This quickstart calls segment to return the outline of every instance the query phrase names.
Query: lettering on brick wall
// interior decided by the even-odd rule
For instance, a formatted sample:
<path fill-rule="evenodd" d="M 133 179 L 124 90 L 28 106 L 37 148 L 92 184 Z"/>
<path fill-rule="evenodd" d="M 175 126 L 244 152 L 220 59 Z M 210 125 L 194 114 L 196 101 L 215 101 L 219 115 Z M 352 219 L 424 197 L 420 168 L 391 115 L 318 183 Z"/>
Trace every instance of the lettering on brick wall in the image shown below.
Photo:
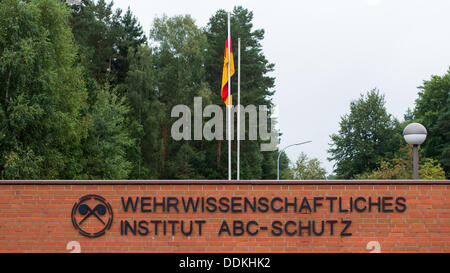
<path fill-rule="evenodd" d="M 174 236 L 180 234 L 186 236 L 202 236 L 207 228 L 211 228 L 206 220 L 200 217 L 208 213 L 208 219 L 213 214 L 221 214 L 223 219 L 213 227 L 219 237 L 224 236 L 255 236 L 261 233 L 267 233 L 273 236 L 339 236 L 344 237 L 353 235 L 352 227 L 353 221 L 345 217 L 355 213 L 403 213 L 407 210 L 406 198 L 386 196 L 380 197 L 350 197 L 346 198 L 329 196 L 308 198 L 304 197 L 281 196 L 239 197 L 208 197 L 134 196 L 120 197 L 121 219 L 117 219 L 119 224 L 119 232 L 121 236 Z M 103 198 L 96 195 L 88 195 L 92 200 L 92 204 L 87 202 L 84 196 L 73 208 L 78 211 L 80 219 L 75 221 L 81 234 L 87 237 L 97 237 L 103 235 L 112 223 L 112 208 L 106 213 L 105 209 L 109 203 Z M 268 214 L 292 214 L 292 219 L 287 218 L 270 219 L 269 223 L 261 223 L 248 215 L 255 214 Z M 187 219 L 170 219 L 170 214 L 188 214 Z M 329 219 L 314 219 L 316 213 L 331 215 Z M 88 227 L 92 230 L 86 230 L 82 225 L 90 220 Z M 232 219 L 226 219 L 223 214 L 233 215 Z M 110 225 L 105 229 L 107 219 Z M 95 206 L 106 206 L 100 209 Z M 87 206 L 81 208 L 82 204 Z M 166 215 L 162 219 L 161 215 Z"/>

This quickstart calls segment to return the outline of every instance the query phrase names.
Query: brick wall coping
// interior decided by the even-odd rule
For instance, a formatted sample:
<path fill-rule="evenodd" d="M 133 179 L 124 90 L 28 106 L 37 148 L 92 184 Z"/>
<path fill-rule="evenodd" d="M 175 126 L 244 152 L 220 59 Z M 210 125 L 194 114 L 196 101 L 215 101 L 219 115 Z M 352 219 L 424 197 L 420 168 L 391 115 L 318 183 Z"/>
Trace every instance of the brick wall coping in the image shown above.
<path fill-rule="evenodd" d="M 99 185 L 153 185 L 284 185 L 282 186 L 296 185 L 356 185 L 354 186 L 363 185 L 450 185 L 450 180 L 302 180 L 282 180 L 278 181 L 274 180 L 243 180 L 239 181 L 217 180 L 0 180 L 0 185 L 56 185 L 93 185 L 91 186 Z"/>

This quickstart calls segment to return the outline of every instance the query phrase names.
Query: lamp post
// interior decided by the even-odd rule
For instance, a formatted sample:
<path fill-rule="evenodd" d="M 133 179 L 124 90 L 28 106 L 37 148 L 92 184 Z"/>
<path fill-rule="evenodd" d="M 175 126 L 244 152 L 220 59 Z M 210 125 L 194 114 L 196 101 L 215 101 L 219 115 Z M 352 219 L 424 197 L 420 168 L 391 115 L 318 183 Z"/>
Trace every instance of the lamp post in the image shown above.
<path fill-rule="evenodd" d="M 298 143 L 290 145 L 281 150 L 278 155 L 277 164 L 277 180 L 279 180 L 279 162 L 281 154 L 281 153 L 290 147 L 297 146 L 309 143 L 313 142 L 312 141 L 308 141 L 306 142 Z"/>
<path fill-rule="evenodd" d="M 421 124 L 417 123 L 412 123 L 407 126 L 406 127 L 403 132 L 403 135 L 407 143 L 413 145 L 413 177 L 414 181 L 419 179 L 418 172 L 418 161 L 419 163 L 418 154 L 418 146 L 422 144 L 426 139 L 427 135 L 427 131 L 425 127 Z"/>

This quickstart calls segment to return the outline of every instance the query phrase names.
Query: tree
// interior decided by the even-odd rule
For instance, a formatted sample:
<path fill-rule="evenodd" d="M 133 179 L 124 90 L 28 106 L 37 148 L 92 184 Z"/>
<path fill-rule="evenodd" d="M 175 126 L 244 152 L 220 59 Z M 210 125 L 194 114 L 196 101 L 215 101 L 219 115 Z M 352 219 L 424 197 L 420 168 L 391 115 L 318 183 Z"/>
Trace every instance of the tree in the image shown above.
<path fill-rule="evenodd" d="M 232 46 L 234 56 L 237 56 L 238 38 L 241 38 L 241 91 L 241 105 L 267 105 L 270 114 L 272 110 L 272 98 L 275 79 L 267 74 L 274 70 L 274 64 L 270 63 L 263 54 L 261 42 L 264 38 L 264 29 L 254 29 L 252 12 L 238 5 L 233 10 L 231 17 Z M 219 105 L 224 105 L 220 95 L 225 43 L 227 36 L 227 12 L 219 9 L 210 19 L 205 30 L 208 44 L 205 59 L 206 79 L 212 91 L 212 103 Z M 276 161 L 279 151 L 267 152 L 261 152 L 260 147 L 262 140 L 256 141 L 241 141 L 241 179 L 276 179 Z M 228 156 L 227 149 L 222 147 L 224 143 L 220 141 L 212 143 L 206 143 L 204 148 L 208 149 L 207 156 L 207 169 L 211 171 L 210 179 L 222 179 L 227 177 L 227 161 L 221 159 Z M 237 85 L 237 76 L 233 76 L 232 81 L 232 87 Z M 232 153 L 232 165 L 236 164 L 234 151 Z M 282 172 L 288 169 L 288 165 L 282 165 Z M 244 116 L 241 122 L 248 123 L 248 119 Z M 246 140 L 249 137 L 247 127 Z M 234 141 L 233 150 L 237 147 Z M 237 175 L 233 170 L 232 176 Z"/>
<path fill-rule="evenodd" d="M 320 161 L 316 158 L 309 159 L 307 155 L 302 152 L 297 160 L 294 164 L 291 169 L 293 179 L 300 180 L 326 180 L 326 170 L 320 166 Z"/>
<path fill-rule="evenodd" d="M 146 45 L 147 39 L 143 31 L 142 27 L 137 20 L 137 19 L 132 13 L 129 7 L 128 7 L 127 11 L 120 19 L 116 28 L 118 29 L 117 52 L 117 58 L 114 58 L 112 62 L 112 71 L 116 71 L 117 75 L 117 83 L 122 83 L 124 80 L 129 69 L 129 65 L 128 56 L 129 50 L 137 50 L 141 46 Z"/>
<path fill-rule="evenodd" d="M 95 79 L 98 83 L 103 84 L 108 81 L 115 86 L 123 82 L 126 76 L 129 64 L 127 59 L 129 47 L 136 50 L 138 46 L 145 44 L 147 39 L 143 33 L 143 30 L 135 17 L 131 12 L 129 8 L 123 16 L 121 8 L 113 11 L 113 1 L 108 3 L 104 0 L 100 0 L 96 3 L 92 0 L 82 0 L 80 4 L 72 5 L 72 16 L 70 21 L 75 38 L 80 47 L 81 58 L 84 66 L 87 67 L 91 77 Z"/>
<path fill-rule="evenodd" d="M 426 158 L 422 163 L 419 168 L 419 175 L 420 179 L 431 180 L 444 180 L 445 178 L 445 172 L 441 165 L 437 160 L 432 160 L 434 159 Z"/>
<path fill-rule="evenodd" d="M 197 27 L 193 19 L 189 15 L 170 17 L 164 16 L 155 19 L 150 33 L 151 47 L 153 54 L 153 62 L 155 69 L 155 99 L 159 102 L 162 107 L 158 109 L 161 114 L 159 138 L 162 142 L 160 178 L 172 179 L 177 177 L 176 168 L 170 168 L 172 160 L 178 160 L 180 157 L 176 155 L 184 150 L 183 146 L 191 146 L 189 150 L 193 150 L 197 157 L 199 153 L 204 153 L 198 150 L 202 143 L 195 143 L 191 141 L 186 141 L 174 142 L 169 139 L 169 134 L 171 126 L 174 121 L 171 117 L 171 111 L 174 106 L 181 104 L 189 106 L 193 110 L 194 97 L 201 97 L 207 100 L 210 93 L 209 89 L 205 81 L 204 58 L 204 54 L 206 46 L 206 38 L 202 30 Z M 205 170 L 198 166 L 192 179 L 203 177 L 202 172 Z"/>
<path fill-rule="evenodd" d="M 82 152 L 81 141 L 87 136 L 87 122 L 85 116 L 87 95 L 80 66 L 75 63 L 77 49 L 73 41 L 73 37 L 68 21 L 70 14 L 64 3 L 54 0 L 21 1 L 17 0 L 5 0 L 0 2 L 0 87 L 0 114 L 1 118 L 0 125 L 0 174 L 3 179 L 73 179 L 81 170 L 80 157 Z"/>
<path fill-rule="evenodd" d="M 227 162 L 220 159 L 227 154 L 220 141 L 176 141 L 169 136 L 171 126 L 176 119 L 170 117 L 174 105 L 183 104 L 193 110 L 194 97 L 202 97 L 204 105 L 223 104 L 220 98 L 220 80 L 222 72 L 224 43 L 226 38 L 226 11 L 220 10 L 211 17 L 207 27 L 201 30 L 189 15 L 156 18 L 152 26 L 148 43 L 141 26 L 129 9 L 124 13 L 119 9 L 114 10 L 112 2 L 88 0 L 77 1 L 41 0 L 32 1 L 2 0 L 0 4 L 0 153 L 0 176 L 4 179 L 222 179 L 227 176 Z M 242 38 L 242 104 L 266 105 L 271 115 L 274 78 L 268 75 L 274 67 L 263 54 L 261 42 L 264 37 L 264 30 L 252 28 L 253 13 L 241 7 L 233 9 L 232 21 L 233 41 L 236 49 L 237 37 Z M 276 175 L 276 161 L 279 151 L 265 152 L 260 151 L 262 141 L 241 141 L 241 178 L 246 179 L 274 179 Z M 280 162 L 281 177 L 287 179 L 289 160 L 283 152 Z M 232 158 L 234 167 L 237 159 L 233 152 Z M 234 86 L 238 77 L 233 77 Z M 236 140 L 231 148 L 236 149 Z"/>
<path fill-rule="evenodd" d="M 424 85 L 420 88 L 419 97 L 415 103 L 414 115 L 416 121 L 421 123 L 427 128 L 428 132 L 427 140 L 422 146 L 425 156 L 438 160 L 441 162 L 445 169 L 448 177 L 450 176 L 450 159 L 449 155 L 450 145 L 449 127 L 450 119 L 449 115 L 450 107 L 450 70 L 443 76 L 434 76 L 428 81 L 424 81 Z"/>
<path fill-rule="evenodd" d="M 78 178 L 83 179 L 128 179 L 129 175 L 133 168 L 133 163 L 127 160 L 127 151 L 137 144 L 135 140 L 131 135 L 129 127 L 136 126 L 127 119 L 129 108 L 125 104 L 125 99 L 117 96 L 114 91 L 109 91 L 109 85 L 105 85 L 101 90 L 100 88 L 96 102 L 93 106 L 90 113 L 90 118 L 91 122 L 88 133 L 88 137 L 83 144 L 84 154 L 83 158 L 84 168 L 82 173 Z"/>
<path fill-rule="evenodd" d="M 272 152 L 264 152 L 262 154 L 264 158 L 261 165 L 262 171 L 262 177 L 259 179 L 266 180 L 273 180 L 277 178 L 277 167 L 278 153 Z M 282 151 L 280 156 L 279 165 L 279 174 L 280 180 L 292 180 L 293 178 L 289 167 L 290 161 L 286 153 Z M 242 171 L 241 174 L 242 177 Z"/>
<path fill-rule="evenodd" d="M 441 152 L 440 157 L 440 162 L 443 166 L 446 173 L 446 177 L 450 179 L 450 107 L 447 107 L 447 111 L 442 115 L 439 118 L 435 127 L 433 127 L 433 131 L 442 132 L 443 142 L 438 148 Z M 450 95 L 447 101 L 447 105 L 450 105 Z"/>
<path fill-rule="evenodd" d="M 374 170 L 380 160 L 393 158 L 400 145 L 403 140 L 397 126 L 398 122 L 394 119 L 386 112 L 384 95 L 381 95 L 377 89 L 373 89 L 350 104 L 350 114 L 344 115 L 341 119 L 339 133 L 331 136 L 332 142 L 328 151 L 331 155 L 328 159 L 336 161 L 335 168 L 335 173 L 339 179 L 353 179 L 355 175 L 360 174 Z"/>
<path fill-rule="evenodd" d="M 161 131 L 162 121 L 165 117 L 165 107 L 159 100 L 156 85 L 156 72 L 154 67 L 152 50 L 146 45 L 140 47 L 136 50 L 131 50 L 128 57 L 129 67 L 125 81 L 119 88 L 120 93 L 126 98 L 128 104 L 131 108 L 129 114 L 129 118 L 135 121 L 142 126 L 143 132 L 141 137 L 137 138 L 140 149 L 136 154 L 137 164 L 137 169 L 132 173 L 132 177 L 138 179 L 157 179 L 162 168 L 162 150 Z"/>
<path fill-rule="evenodd" d="M 379 180 L 400 180 L 398 179 L 408 180 L 412 179 L 412 149 L 410 145 L 404 145 L 398 150 L 397 157 L 389 160 L 382 160 L 378 163 L 379 167 L 373 171 L 357 175 L 356 178 L 364 180 L 366 179 Z M 437 161 L 430 158 L 426 158 L 420 157 L 419 172 L 419 179 L 430 180 L 438 180 L 445 179 L 445 173 L 441 165 Z"/>
<path fill-rule="evenodd" d="M 408 179 L 412 179 L 412 171 L 411 162 L 407 160 L 395 158 L 390 160 L 383 160 L 378 163 L 379 167 L 373 171 L 360 174 L 356 175 L 356 179 L 363 180 L 389 180 Z"/>
<path fill-rule="evenodd" d="M 116 33 L 112 29 L 114 25 L 118 25 L 119 18 L 113 15 L 112 7 L 113 3 L 106 4 L 105 0 L 100 0 L 96 3 L 91 0 L 82 0 L 80 5 L 72 5 L 72 16 L 70 22 L 75 39 L 80 48 L 81 57 L 83 64 L 91 74 L 89 75 L 100 83 L 104 83 L 109 69 L 111 66 L 110 60 L 114 57 L 115 53 L 113 47 Z"/>

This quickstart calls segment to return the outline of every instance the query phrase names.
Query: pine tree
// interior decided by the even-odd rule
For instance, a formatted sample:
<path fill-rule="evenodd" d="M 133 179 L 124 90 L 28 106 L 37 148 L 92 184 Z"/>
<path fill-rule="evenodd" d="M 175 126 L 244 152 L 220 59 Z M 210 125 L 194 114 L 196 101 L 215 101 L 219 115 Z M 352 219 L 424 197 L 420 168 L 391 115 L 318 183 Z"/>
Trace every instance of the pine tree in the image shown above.
<path fill-rule="evenodd" d="M 81 49 L 81 58 L 91 75 L 98 83 L 103 84 L 108 81 L 115 86 L 123 82 L 128 70 L 128 63 L 127 58 L 129 48 L 137 49 L 137 47 L 146 43 L 146 38 L 140 25 L 129 9 L 122 16 L 122 9 L 113 10 L 113 1 L 108 3 L 104 0 L 100 0 L 96 3 L 91 0 L 82 0 L 80 4 L 71 6 L 72 10 L 71 24 L 75 38 Z"/>
<path fill-rule="evenodd" d="M 136 155 L 137 167 L 133 172 L 131 177 L 143 179 L 157 179 L 162 166 L 162 145 L 160 128 L 164 117 L 164 106 L 159 100 L 155 82 L 156 82 L 156 72 L 153 63 L 153 57 L 151 49 L 145 45 L 129 52 L 128 61 L 130 65 L 125 81 L 119 88 L 121 94 L 127 98 L 127 102 L 131 108 L 129 115 L 130 119 L 136 122 L 142 126 L 142 136 L 138 139 L 140 150 Z"/>
<path fill-rule="evenodd" d="M 242 7 L 234 7 L 231 17 L 231 33 L 233 53 L 235 57 L 235 64 L 237 64 L 237 52 L 238 38 L 241 38 L 241 105 L 267 105 L 270 114 L 272 108 L 272 98 L 275 79 L 267 74 L 274 70 L 274 65 L 269 62 L 263 54 L 261 42 L 264 38 L 264 29 L 253 29 L 253 13 Z M 205 30 L 208 42 L 205 67 L 207 72 L 206 78 L 213 92 L 213 104 L 224 105 L 220 97 L 220 92 L 225 42 L 227 38 L 227 13 L 223 10 L 219 10 L 211 17 Z M 241 179 L 276 179 L 276 161 L 279 151 L 269 152 L 261 152 L 261 141 L 241 141 Z M 228 160 L 221 160 L 227 157 L 226 143 L 220 141 L 212 143 L 207 143 L 209 150 L 208 169 L 218 169 L 215 174 L 207 178 L 216 179 L 223 179 L 227 177 Z M 236 90 L 237 84 L 237 74 L 232 79 L 232 89 Z M 232 164 L 236 167 L 236 154 L 232 152 Z M 289 167 L 284 164 L 281 173 Z M 248 119 L 244 119 L 240 122 L 248 123 Z M 249 139 L 247 127 L 246 139 Z M 233 152 L 236 146 L 235 141 L 233 145 Z M 236 174 L 233 167 L 233 178 Z M 235 104 L 238 97 L 234 96 Z M 226 113 L 225 106 L 223 112 Z"/>
<path fill-rule="evenodd" d="M 194 154 L 203 152 L 197 149 L 202 144 L 191 141 L 176 142 L 170 139 L 170 128 L 175 120 L 171 118 L 171 111 L 174 106 L 180 104 L 186 105 L 193 109 L 194 97 L 208 97 L 209 90 L 204 80 L 204 53 L 206 46 L 206 39 L 202 30 L 196 26 L 194 20 L 188 15 L 169 18 L 165 16 L 155 19 L 150 35 L 152 46 L 156 80 L 155 84 L 157 100 L 162 104 L 162 117 L 160 131 L 161 129 L 160 137 L 162 141 L 162 155 L 161 159 L 162 165 L 160 171 L 160 178 L 175 178 L 179 177 L 174 168 L 169 167 L 174 166 L 171 160 L 179 161 L 179 158 L 185 158 L 183 147 L 190 146 L 188 150 L 192 150 Z M 201 169 L 195 166 L 196 171 L 191 178 L 193 179 L 201 177 Z M 193 168 L 194 157 L 183 163 L 188 164 Z"/>
<path fill-rule="evenodd" d="M 132 124 L 127 117 L 129 111 L 129 107 L 125 105 L 125 98 L 118 97 L 115 90 L 111 91 L 107 83 L 103 88 L 99 90 L 96 103 L 92 107 L 89 116 L 91 122 L 89 127 L 88 136 L 83 145 L 84 154 L 83 159 L 83 173 L 77 178 L 84 179 L 128 179 L 130 174 L 133 169 L 133 163 L 127 159 L 127 152 L 131 149 L 135 149 L 136 143 L 136 139 L 132 137 L 130 127 L 137 126 L 139 131 L 139 125 Z"/>

